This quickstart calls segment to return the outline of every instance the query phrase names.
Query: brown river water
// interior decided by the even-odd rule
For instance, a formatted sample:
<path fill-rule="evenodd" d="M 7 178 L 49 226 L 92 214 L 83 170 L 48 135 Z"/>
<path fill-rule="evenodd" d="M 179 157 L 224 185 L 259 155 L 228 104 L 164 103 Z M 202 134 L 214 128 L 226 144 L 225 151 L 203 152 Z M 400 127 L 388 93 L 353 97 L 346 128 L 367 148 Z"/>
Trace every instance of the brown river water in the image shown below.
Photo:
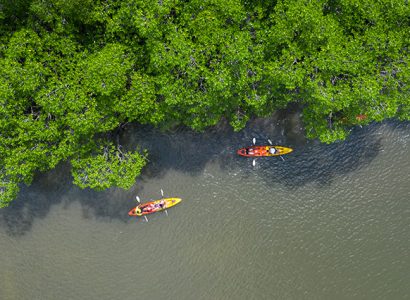
<path fill-rule="evenodd" d="M 185 129 L 179 129 L 166 133 L 149 128 L 129 128 L 122 134 L 122 142 L 131 149 L 139 145 L 150 152 L 150 162 L 131 190 L 110 189 L 102 192 L 80 189 L 72 185 L 69 167 L 63 163 L 53 171 L 39 175 L 30 187 L 23 187 L 18 199 L 8 208 L 0 210 L 0 300 L 20 299 L 268 299 L 410 299 L 410 124 L 391 121 L 355 129 L 346 141 L 328 145 L 305 140 L 296 117 L 276 118 L 252 121 L 246 129 L 238 133 L 223 125 L 203 133 L 195 133 Z M 249 145 L 254 136 L 261 145 L 269 138 L 276 144 L 293 147 L 296 151 L 283 157 L 258 159 L 254 168 L 251 160 L 235 155 L 236 149 Z M 149 221 L 128 217 L 127 213 L 135 204 L 135 195 L 146 201 L 160 198 L 161 187 L 167 196 L 183 198 L 182 202 L 169 210 L 149 216 Z"/>

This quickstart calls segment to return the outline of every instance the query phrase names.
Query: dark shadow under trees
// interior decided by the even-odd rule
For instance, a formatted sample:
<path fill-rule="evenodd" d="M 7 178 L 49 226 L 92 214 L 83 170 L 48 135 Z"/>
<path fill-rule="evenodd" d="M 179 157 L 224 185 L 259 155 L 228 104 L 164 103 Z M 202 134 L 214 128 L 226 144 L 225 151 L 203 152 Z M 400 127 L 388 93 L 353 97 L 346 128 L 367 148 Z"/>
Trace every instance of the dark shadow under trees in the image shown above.
<path fill-rule="evenodd" d="M 376 133 L 381 124 L 372 124 L 365 128 L 355 128 L 347 141 L 327 145 L 314 141 L 306 141 L 303 137 L 303 132 L 294 127 L 299 125 L 294 118 L 297 111 L 293 115 L 277 113 L 272 118 L 252 120 L 243 131 L 236 133 L 226 124 L 222 123 L 216 127 L 202 133 L 198 133 L 184 128 L 178 128 L 170 132 L 163 132 L 146 126 L 130 126 L 122 132 L 121 141 L 127 148 L 132 149 L 138 146 L 149 150 L 149 162 L 131 190 L 110 189 L 99 193 L 89 189 L 81 190 L 73 184 L 69 164 L 61 164 L 55 169 L 47 173 L 38 175 L 30 187 L 23 186 L 17 199 L 11 203 L 9 207 L 0 210 L 0 224 L 10 235 L 19 236 L 30 230 L 35 219 L 46 217 L 53 205 L 68 205 L 72 202 L 79 201 L 83 208 L 83 217 L 88 218 L 97 218 L 103 220 L 120 220 L 124 222 L 130 221 L 127 213 L 136 194 L 143 190 L 145 181 L 166 175 L 168 171 L 175 170 L 199 177 L 209 161 L 217 162 L 223 170 L 239 169 L 244 179 L 253 172 L 260 172 L 266 185 L 271 186 L 273 182 L 283 184 L 290 189 L 295 189 L 309 183 L 324 185 L 330 184 L 335 177 L 350 173 L 369 164 L 381 152 L 382 138 Z M 284 157 L 284 161 L 279 158 L 261 158 L 257 160 L 257 167 L 253 169 L 251 159 L 236 156 L 236 149 L 250 144 L 254 136 L 259 144 L 264 144 L 269 137 L 275 144 L 287 145 L 295 149 L 293 153 Z M 397 130 L 409 130 L 410 124 L 390 121 L 382 123 Z"/>

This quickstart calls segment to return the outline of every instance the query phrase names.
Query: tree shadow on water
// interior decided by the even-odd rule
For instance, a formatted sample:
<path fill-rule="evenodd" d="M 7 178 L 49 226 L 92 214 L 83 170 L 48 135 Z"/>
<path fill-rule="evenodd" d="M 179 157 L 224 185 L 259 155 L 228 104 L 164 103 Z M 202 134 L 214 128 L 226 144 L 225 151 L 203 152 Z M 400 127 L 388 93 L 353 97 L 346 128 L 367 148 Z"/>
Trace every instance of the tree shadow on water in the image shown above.
<path fill-rule="evenodd" d="M 195 176 L 201 175 L 208 161 L 217 161 L 224 168 L 228 168 L 231 163 L 235 163 L 236 156 L 235 151 L 239 148 L 250 144 L 253 137 L 265 139 L 262 129 L 267 132 L 267 126 L 272 123 L 268 120 L 257 119 L 253 122 L 243 131 L 235 133 L 226 122 L 222 122 L 213 128 L 201 133 L 180 127 L 170 131 L 164 132 L 149 126 L 129 126 L 121 137 L 121 144 L 127 149 L 133 150 L 137 148 L 149 150 L 149 162 L 133 187 L 126 191 L 114 188 L 99 192 L 88 189 L 82 190 L 72 184 L 72 180 L 69 163 L 61 163 L 55 169 L 45 173 L 37 175 L 30 186 L 22 185 L 18 197 L 6 208 L 0 210 L 0 226 L 4 228 L 9 235 L 19 236 L 31 230 L 34 220 L 45 218 L 54 206 L 61 205 L 66 209 L 74 202 L 80 203 L 84 218 L 97 218 L 103 220 L 120 220 L 125 222 L 129 221 L 128 212 L 136 203 L 135 195 L 141 193 L 144 187 L 144 182 L 153 178 L 161 178 L 170 170 L 180 171 Z"/>
<path fill-rule="evenodd" d="M 56 204 L 61 203 L 62 199 L 61 195 L 67 192 L 70 186 L 67 182 L 67 164 L 60 164 L 55 169 L 43 174 L 38 174 L 35 178 L 30 186 L 21 185 L 21 188 L 17 198 L 7 207 L 0 210 L 0 226 L 6 228 L 6 232 L 11 235 L 21 235 L 32 228 L 33 221 L 37 218 L 44 218 L 49 212 L 52 206 Z"/>
<path fill-rule="evenodd" d="M 254 172 L 260 173 L 263 181 L 268 185 L 279 183 L 292 190 L 309 183 L 316 183 L 320 185 L 327 185 L 337 176 L 347 174 L 369 164 L 381 151 L 383 135 L 378 134 L 381 124 L 374 124 L 361 129 L 355 129 L 346 141 L 327 145 L 314 141 L 306 142 L 302 131 L 295 130 L 293 124 L 289 125 L 288 117 L 276 116 L 272 119 L 253 119 L 246 128 L 239 132 L 234 132 L 228 124 L 224 123 L 202 133 L 194 132 L 185 128 L 180 128 L 167 132 L 162 132 L 154 128 L 142 126 L 131 126 L 121 135 L 121 142 L 125 148 L 133 150 L 137 147 L 149 150 L 149 162 L 132 188 L 126 191 L 114 188 L 99 192 L 88 189 L 83 190 L 73 186 L 69 165 L 65 163 L 61 164 L 54 170 L 37 176 L 30 187 L 22 186 L 18 198 L 6 208 L 0 210 L 0 226 L 4 228 L 8 234 L 15 236 L 22 235 L 31 229 L 35 219 L 45 218 L 53 206 L 62 205 L 65 209 L 75 202 L 80 203 L 84 218 L 97 219 L 102 221 L 117 220 L 124 222 L 130 221 L 128 211 L 136 204 L 135 196 L 143 191 L 145 182 L 151 179 L 164 177 L 171 170 L 187 173 L 192 176 L 201 176 L 207 164 L 211 161 L 219 165 L 223 171 L 235 171 L 245 177 Z M 265 144 L 268 137 L 274 144 L 294 147 L 294 153 L 284 156 L 285 162 L 278 158 L 257 159 L 257 168 L 252 168 L 252 160 L 235 155 L 237 149 L 251 145 L 254 136 L 257 140 L 257 144 Z M 402 130 L 403 126 L 397 125 L 398 122 L 386 122 L 382 125 L 390 128 Z M 403 136 L 408 132 L 408 123 L 399 134 Z M 292 126 L 292 132 L 287 131 Z"/>
<path fill-rule="evenodd" d="M 265 161 L 261 162 L 261 166 L 262 172 L 267 176 L 262 176 L 264 182 L 269 185 L 279 182 L 289 188 L 294 189 L 310 183 L 314 183 L 320 186 L 331 184 L 337 176 L 349 174 L 369 164 L 375 159 L 382 149 L 382 137 L 375 133 L 380 124 L 373 124 L 365 128 L 355 129 L 346 141 L 334 143 L 329 145 L 321 144 L 316 141 L 309 142 L 298 148 L 294 149 L 294 152 L 284 157 L 284 161 L 277 159 L 272 162 Z"/>
<path fill-rule="evenodd" d="M 143 149 L 148 150 L 148 159 L 149 161 L 142 174 L 142 178 L 146 179 L 162 177 L 170 170 L 174 170 L 184 172 L 194 176 L 200 174 L 203 170 L 208 161 L 216 158 L 227 146 L 227 138 L 235 133 L 228 126 L 220 126 L 217 128 L 200 133 L 181 127 L 168 132 L 164 132 L 150 127 L 130 127 L 123 137 L 124 143 L 127 149 L 134 149 L 138 146 Z"/>
<path fill-rule="evenodd" d="M 252 139 L 256 138 L 258 144 L 267 144 L 269 138 L 275 145 L 290 145 L 295 146 L 304 145 L 306 141 L 302 130 L 294 130 L 301 125 L 297 120 L 298 111 L 285 112 L 279 111 L 269 118 L 257 118 L 249 121 L 247 126 L 239 132 L 234 132 L 232 128 L 226 121 L 222 121 L 216 126 L 203 132 L 196 132 L 184 127 L 179 127 L 171 131 L 163 132 L 149 126 L 129 126 L 123 134 L 121 140 L 125 148 L 133 150 L 137 147 L 148 150 L 148 156 L 149 162 L 143 171 L 142 178 L 162 177 L 170 170 L 180 171 L 195 176 L 202 173 L 207 163 L 211 161 L 216 161 L 225 169 L 238 162 L 237 149 L 252 145 Z"/>
<path fill-rule="evenodd" d="M 143 190 L 142 184 L 136 184 L 132 189 L 125 191 L 121 189 L 115 188 L 108 189 L 100 192 L 89 189 L 82 190 L 72 184 L 72 179 L 70 171 L 70 166 L 66 163 L 58 165 L 55 169 L 43 174 L 38 174 L 30 186 L 22 185 L 18 197 L 7 207 L 0 210 L 0 227 L 4 228 L 6 233 L 12 236 L 22 236 L 31 229 L 35 220 L 45 218 L 54 207 L 59 205 L 66 209 L 75 202 L 80 203 L 83 217 L 87 219 L 118 220 L 125 222 L 129 221 L 128 212 L 135 203 L 135 196 L 132 195 L 135 189 Z"/>

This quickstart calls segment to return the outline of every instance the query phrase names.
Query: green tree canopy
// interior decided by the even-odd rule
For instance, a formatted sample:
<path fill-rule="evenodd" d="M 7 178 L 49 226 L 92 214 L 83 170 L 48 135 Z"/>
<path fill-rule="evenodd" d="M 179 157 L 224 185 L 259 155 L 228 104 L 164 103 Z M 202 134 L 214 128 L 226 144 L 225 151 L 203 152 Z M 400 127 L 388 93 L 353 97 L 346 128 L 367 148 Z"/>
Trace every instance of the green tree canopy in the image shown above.
<path fill-rule="evenodd" d="M 50 170 L 62 161 L 70 161 L 75 185 L 103 189 L 110 186 L 131 187 L 146 162 L 148 154 L 140 150 L 126 151 L 116 142 L 115 133 L 124 123 L 131 122 L 165 127 L 181 124 L 199 131 L 214 125 L 223 118 L 227 119 L 236 131 L 242 129 L 250 117 L 267 115 L 292 103 L 301 106 L 307 136 L 328 143 L 344 139 L 352 126 L 392 118 L 410 120 L 409 60 L 410 28 L 410 9 L 408 1 L 396 0 L 328 0 L 308 1 L 304 0 L 276 1 L 244 0 L 120 0 L 0 0 L 0 206 L 6 206 L 18 193 L 20 183 L 30 183 L 35 173 Z"/>

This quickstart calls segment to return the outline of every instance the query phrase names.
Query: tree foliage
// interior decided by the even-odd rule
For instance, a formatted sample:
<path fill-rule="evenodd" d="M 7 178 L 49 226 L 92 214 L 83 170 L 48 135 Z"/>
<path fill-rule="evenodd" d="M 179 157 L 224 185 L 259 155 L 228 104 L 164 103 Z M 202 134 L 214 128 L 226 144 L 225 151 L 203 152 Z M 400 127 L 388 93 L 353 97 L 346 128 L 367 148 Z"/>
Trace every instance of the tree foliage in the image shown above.
<path fill-rule="evenodd" d="M 123 153 L 120 147 L 109 144 L 107 145 L 101 146 L 99 153 L 93 156 L 79 157 L 72 160 L 74 183 L 83 188 L 90 187 L 98 190 L 102 190 L 113 186 L 117 186 L 126 189 L 130 188 L 134 182 L 136 177 L 140 174 L 142 168 L 145 164 L 145 157 L 136 152 L 134 153 Z"/>
<path fill-rule="evenodd" d="M 303 117 L 307 136 L 328 143 L 345 138 L 352 126 L 392 118 L 410 120 L 409 79 L 410 10 L 408 1 L 395 0 L 361 1 L 348 0 L 286 1 L 234 0 L 97 0 L 0 0 L 0 206 L 4 206 L 17 195 L 20 182 L 29 184 L 36 172 L 52 169 L 61 161 L 71 161 L 74 182 L 80 186 L 103 189 L 111 186 L 130 187 L 146 162 L 146 152 L 122 150 L 113 135 L 122 124 L 130 122 L 166 127 L 179 124 L 198 130 L 217 124 L 223 118 L 227 119 L 236 131 L 242 129 L 250 117 L 267 115 L 294 102 L 303 108 Z"/>

